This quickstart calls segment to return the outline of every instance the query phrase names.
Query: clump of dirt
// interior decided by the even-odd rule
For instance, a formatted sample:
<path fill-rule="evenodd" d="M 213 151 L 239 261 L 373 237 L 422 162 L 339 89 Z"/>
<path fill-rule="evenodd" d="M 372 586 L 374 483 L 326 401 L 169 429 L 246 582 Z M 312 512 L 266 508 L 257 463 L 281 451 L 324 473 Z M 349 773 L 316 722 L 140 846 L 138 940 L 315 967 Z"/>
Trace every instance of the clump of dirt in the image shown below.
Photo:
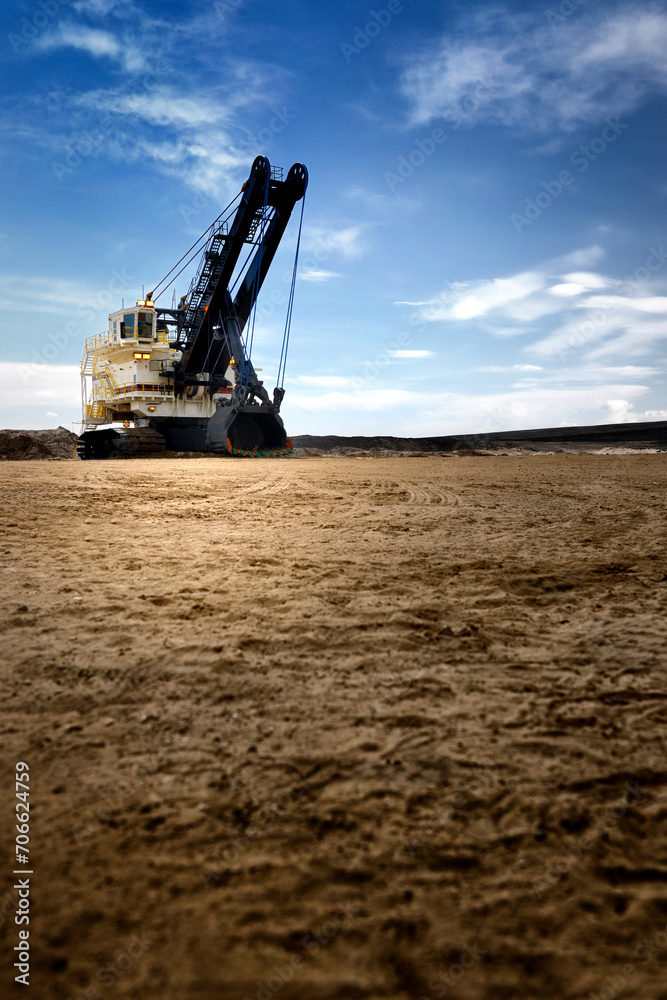
<path fill-rule="evenodd" d="M 0 460 L 31 460 L 40 459 L 53 460 L 72 459 L 77 435 L 61 426 L 55 429 L 27 430 L 6 429 L 0 430 Z"/>

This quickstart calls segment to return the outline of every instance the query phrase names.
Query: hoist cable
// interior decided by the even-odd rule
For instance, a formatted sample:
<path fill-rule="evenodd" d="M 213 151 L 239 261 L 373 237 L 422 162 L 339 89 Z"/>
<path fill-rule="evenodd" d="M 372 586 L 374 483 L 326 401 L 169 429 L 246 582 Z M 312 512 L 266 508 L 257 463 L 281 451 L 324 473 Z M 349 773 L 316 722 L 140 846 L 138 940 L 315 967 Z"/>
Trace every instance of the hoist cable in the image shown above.
<path fill-rule="evenodd" d="M 306 191 L 304 189 L 296 248 L 295 258 L 286 319 L 278 371 L 277 384 L 280 388 L 284 388 L 284 381 L 291 323 L 294 297 L 298 268 L 298 262 L 305 204 Z"/>
<path fill-rule="evenodd" d="M 241 190 L 224 209 L 217 218 L 186 252 L 168 273 L 168 274 L 155 285 L 152 295 L 152 301 L 156 301 L 158 297 L 164 293 L 165 288 L 156 295 L 157 290 L 165 283 L 180 264 L 195 250 L 191 257 L 195 257 L 201 248 L 194 250 L 214 229 L 216 225 L 242 194 Z M 176 276 L 177 278 L 189 264 L 192 258 L 190 258 Z"/>
<path fill-rule="evenodd" d="M 251 361 L 251 354 L 254 338 L 254 334 L 257 306 L 257 299 L 259 291 L 259 282 L 261 271 L 261 265 L 264 246 L 264 239 L 267 222 L 267 211 L 270 181 L 270 173 L 267 174 L 262 212 L 262 217 L 259 229 L 259 246 L 257 254 L 257 267 L 254 276 L 249 330 L 244 347 L 244 354 L 241 378 L 241 385 L 245 376 L 245 386 L 248 386 Z"/>

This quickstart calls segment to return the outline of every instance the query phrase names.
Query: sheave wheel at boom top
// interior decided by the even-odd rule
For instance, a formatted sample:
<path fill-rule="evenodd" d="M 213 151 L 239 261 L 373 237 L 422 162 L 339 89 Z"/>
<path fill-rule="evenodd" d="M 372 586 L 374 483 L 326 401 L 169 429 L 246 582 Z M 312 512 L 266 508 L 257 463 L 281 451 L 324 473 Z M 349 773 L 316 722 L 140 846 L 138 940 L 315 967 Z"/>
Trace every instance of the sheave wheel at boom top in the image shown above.
<path fill-rule="evenodd" d="M 272 168 L 267 158 L 258 155 L 239 194 L 154 289 L 132 309 L 122 309 L 110 315 L 108 332 L 87 340 L 81 367 L 84 431 L 77 442 L 77 457 L 85 459 L 132 456 L 168 449 L 250 456 L 278 456 L 292 451 L 280 414 L 299 255 L 308 173 L 304 164 L 294 163 L 283 180 L 282 168 Z M 298 200 L 301 204 L 295 256 L 276 385 L 270 397 L 251 361 L 259 293 Z M 187 294 L 169 309 L 157 305 L 157 300 L 199 254 L 201 258 Z"/>

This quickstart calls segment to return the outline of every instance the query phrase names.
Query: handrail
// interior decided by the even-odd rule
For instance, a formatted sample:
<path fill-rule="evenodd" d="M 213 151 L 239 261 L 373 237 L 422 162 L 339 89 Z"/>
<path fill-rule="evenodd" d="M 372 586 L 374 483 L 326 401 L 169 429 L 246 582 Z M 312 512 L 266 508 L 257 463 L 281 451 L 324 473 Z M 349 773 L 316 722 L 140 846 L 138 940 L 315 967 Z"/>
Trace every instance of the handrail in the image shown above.
<path fill-rule="evenodd" d="M 137 343 L 139 339 L 136 334 L 132 337 L 119 339 L 114 340 L 114 336 L 109 330 L 86 339 L 86 351 L 92 351 L 107 346 L 113 346 L 117 349 Z M 164 330 L 159 330 L 151 338 L 151 344 L 160 346 L 169 345 L 168 332 Z"/>
<path fill-rule="evenodd" d="M 165 383 L 133 383 L 113 387 L 113 391 L 110 395 L 108 387 L 104 385 L 100 380 L 93 386 L 92 393 L 92 399 L 111 398 L 115 398 L 118 396 L 131 394 L 148 395 L 173 395 L 173 385 Z"/>
<path fill-rule="evenodd" d="M 172 396 L 174 392 L 174 385 L 167 383 L 130 383 L 117 386 L 113 383 L 113 390 L 111 394 L 102 376 L 92 385 L 91 400 L 113 399 L 119 396 L 133 395 L 148 396 L 154 395 L 165 396 Z M 213 395 L 231 395 L 233 387 L 219 387 Z"/>

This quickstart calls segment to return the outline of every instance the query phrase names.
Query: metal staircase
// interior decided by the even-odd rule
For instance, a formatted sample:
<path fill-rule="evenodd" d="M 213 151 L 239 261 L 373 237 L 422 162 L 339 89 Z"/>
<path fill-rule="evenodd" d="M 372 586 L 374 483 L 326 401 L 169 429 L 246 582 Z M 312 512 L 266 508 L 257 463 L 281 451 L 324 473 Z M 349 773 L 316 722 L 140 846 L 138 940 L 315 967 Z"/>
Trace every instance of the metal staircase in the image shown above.
<path fill-rule="evenodd" d="M 198 270 L 191 283 L 187 296 L 187 303 L 181 336 L 187 346 L 200 326 L 205 313 L 205 309 L 214 291 L 221 273 L 232 242 L 226 222 L 222 227 L 213 233 L 211 240 L 202 256 Z M 258 208 L 251 221 L 245 243 L 254 244 L 256 235 L 263 218 L 263 208 Z"/>
<path fill-rule="evenodd" d="M 210 298 L 222 270 L 229 249 L 227 225 L 214 233 L 210 243 L 202 256 L 198 271 L 192 281 L 188 292 L 186 312 L 183 323 L 182 330 L 189 341 L 193 329 L 198 328 L 203 317 L 204 307 Z"/>
<path fill-rule="evenodd" d="M 118 395 L 118 388 L 112 374 L 109 362 L 105 359 L 98 359 L 87 355 L 83 369 L 83 374 L 91 374 L 94 378 L 91 403 L 88 407 L 88 417 L 94 420 L 101 419 L 105 417 L 109 400 Z"/>

